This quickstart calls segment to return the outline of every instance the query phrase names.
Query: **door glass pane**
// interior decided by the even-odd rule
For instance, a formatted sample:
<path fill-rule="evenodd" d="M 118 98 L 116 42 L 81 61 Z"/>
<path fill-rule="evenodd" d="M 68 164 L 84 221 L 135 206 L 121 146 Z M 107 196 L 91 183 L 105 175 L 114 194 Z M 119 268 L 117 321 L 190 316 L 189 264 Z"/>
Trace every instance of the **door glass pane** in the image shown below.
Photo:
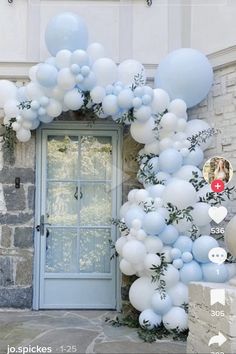
<path fill-rule="evenodd" d="M 100 183 L 89 183 L 81 185 L 81 195 L 80 204 L 81 202 L 80 211 L 80 221 L 81 225 L 111 225 L 111 193 L 110 184 Z"/>
<path fill-rule="evenodd" d="M 47 228 L 46 237 L 46 267 L 45 272 L 56 272 L 60 273 L 69 272 L 77 272 L 77 233 L 76 229 L 51 228 Z"/>
<path fill-rule="evenodd" d="M 48 136 L 48 143 L 47 149 L 48 157 L 47 162 L 48 179 L 67 180 L 73 180 L 77 179 L 78 175 L 78 137 L 64 136 Z"/>
<path fill-rule="evenodd" d="M 71 182 L 67 183 L 63 182 L 64 183 L 58 182 L 48 182 L 47 197 L 47 222 L 58 225 L 69 225 L 67 226 L 77 225 L 78 221 L 78 191 L 76 183 Z"/>
<path fill-rule="evenodd" d="M 112 137 L 102 137 L 86 136 L 82 136 L 81 139 L 81 179 L 90 180 L 110 180 L 112 175 Z"/>
<path fill-rule="evenodd" d="M 110 235 L 110 229 L 81 229 L 80 232 L 79 255 L 79 267 L 81 273 L 110 273 L 110 247 L 109 243 Z"/>

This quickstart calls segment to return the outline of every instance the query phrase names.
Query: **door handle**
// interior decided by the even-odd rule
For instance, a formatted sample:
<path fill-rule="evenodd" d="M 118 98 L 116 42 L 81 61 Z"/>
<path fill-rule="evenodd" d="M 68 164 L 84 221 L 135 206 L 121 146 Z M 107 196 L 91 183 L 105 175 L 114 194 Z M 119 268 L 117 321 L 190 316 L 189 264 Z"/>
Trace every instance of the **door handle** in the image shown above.
<path fill-rule="evenodd" d="M 40 220 L 40 224 L 36 226 L 36 230 L 41 233 L 39 234 L 42 236 L 44 236 L 45 232 L 45 225 L 50 225 L 48 226 L 52 225 L 49 223 L 45 223 L 45 216 L 43 215 L 41 215 Z"/>
<path fill-rule="evenodd" d="M 78 187 L 77 186 L 74 194 L 74 197 L 77 201 L 78 199 L 78 193 L 79 195 L 78 191 Z M 80 190 L 80 199 L 84 198 L 83 197 L 83 194 L 81 190 L 81 187 Z"/>

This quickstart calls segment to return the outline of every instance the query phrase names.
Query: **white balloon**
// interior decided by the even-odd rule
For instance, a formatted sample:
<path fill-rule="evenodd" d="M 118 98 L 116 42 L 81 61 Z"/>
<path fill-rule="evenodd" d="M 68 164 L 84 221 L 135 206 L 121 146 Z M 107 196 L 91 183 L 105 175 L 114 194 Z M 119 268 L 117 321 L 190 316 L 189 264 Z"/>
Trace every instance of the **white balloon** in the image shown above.
<path fill-rule="evenodd" d="M 46 111 L 49 116 L 54 118 L 59 116 L 62 112 L 62 106 L 60 102 L 56 100 L 52 99 L 51 98 L 47 107 L 46 106 Z"/>
<path fill-rule="evenodd" d="M 149 270 L 155 266 L 157 267 L 161 265 L 161 260 L 159 256 L 158 255 L 149 253 L 150 254 L 147 254 L 144 260 L 144 265 L 147 271 L 148 270 Z"/>
<path fill-rule="evenodd" d="M 132 264 L 124 259 L 122 259 L 120 263 L 120 269 L 122 273 L 128 276 L 134 275 L 136 272 L 135 268 L 132 265 Z"/>
<path fill-rule="evenodd" d="M 163 244 L 161 240 L 157 237 L 153 236 L 149 236 L 145 238 L 144 243 L 145 246 L 148 253 L 156 254 L 157 253 L 161 253 L 163 248 Z"/>
<path fill-rule="evenodd" d="M 154 143 L 147 144 L 145 145 L 144 150 L 147 154 L 154 154 L 158 155 L 160 151 L 160 149 L 159 142 L 157 141 L 152 142 Z"/>
<path fill-rule="evenodd" d="M 12 125 L 12 129 L 17 132 L 19 129 L 20 131 L 21 125 L 20 123 L 16 121 L 17 122 L 13 122 Z"/>
<path fill-rule="evenodd" d="M 122 253 L 124 258 L 129 262 L 132 264 L 136 264 L 142 262 L 146 254 L 146 249 L 143 243 L 139 241 L 133 240 L 126 242 L 125 245 L 123 247 Z"/>
<path fill-rule="evenodd" d="M 146 232 L 142 229 L 141 229 L 137 231 L 137 237 L 136 235 L 137 240 L 141 241 L 145 240 L 147 236 Z"/>
<path fill-rule="evenodd" d="M 144 106 L 144 105 L 139 108 L 134 110 L 134 117 L 136 118 L 137 122 L 141 122 L 139 123 L 146 122 L 151 116 L 151 110 L 149 106 Z"/>
<path fill-rule="evenodd" d="M 140 86 L 145 84 L 146 80 L 146 75 L 144 66 L 139 62 L 135 60 L 131 59 L 128 59 L 124 61 L 118 66 L 118 80 L 122 82 L 122 84 L 129 86 L 130 86 L 135 83 L 135 82 L 138 78 L 142 79 L 138 81 Z"/>
<path fill-rule="evenodd" d="M 37 100 L 41 97 L 44 96 L 44 93 L 41 87 L 35 83 L 32 82 L 26 85 L 26 94 L 29 100 Z"/>
<path fill-rule="evenodd" d="M 182 331 L 188 328 L 188 316 L 184 309 L 180 307 L 172 307 L 163 317 L 163 323 L 166 328 L 166 329 L 171 330 L 177 329 L 181 331 Z"/>
<path fill-rule="evenodd" d="M 69 68 L 64 68 L 59 71 L 57 80 L 59 88 L 63 90 L 70 90 L 74 88 L 75 84 L 75 78 L 73 74 L 71 72 Z"/>
<path fill-rule="evenodd" d="M 200 178 L 202 177 L 202 173 L 200 169 L 193 165 L 183 165 L 178 171 L 173 174 L 173 178 L 174 177 L 188 181 L 193 178 L 194 178 L 193 172 L 197 173 Z"/>
<path fill-rule="evenodd" d="M 12 118 L 16 117 L 19 113 L 19 101 L 11 99 L 7 101 L 6 102 L 4 105 L 4 111 L 6 116 Z"/>
<path fill-rule="evenodd" d="M 172 302 L 174 306 L 182 306 L 180 305 L 188 304 L 189 300 L 188 296 L 188 288 L 184 283 L 180 282 L 179 281 L 176 285 L 168 290 L 168 293 L 171 298 Z"/>
<path fill-rule="evenodd" d="M 161 324 L 161 316 L 157 315 L 154 311 L 150 309 L 143 310 L 139 317 L 139 322 L 140 326 L 146 329 L 150 330 L 157 327 Z"/>
<path fill-rule="evenodd" d="M 160 126 L 167 132 L 171 132 L 175 131 L 177 127 L 177 123 L 178 119 L 176 115 L 174 113 L 170 113 L 170 112 L 163 115 L 161 120 L 160 122 Z"/>
<path fill-rule="evenodd" d="M 155 199 L 155 198 L 159 198 L 162 197 L 163 192 L 165 188 L 165 186 L 160 184 L 156 184 L 156 185 L 151 186 L 147 189 L 150 196 Z"/>
<path fill-rule="evenodd" d="M 143 202 L 147 201 L 146 200 L 149 196 L 149 194 L 147 190 L 143 189 L 140 189 L 136 191 L 135 196 L 135 201 L 138 203 Z"/>
<path fill-rule="evenodd" d="M 161 253 L 164 255 L 165 262 L 170 263 L 172 262 L 172 257 L 171 250 L 172 252 L 172 247 L 168 246 L 164 246 Z"/>
<path fill-rule="evenodd" d="M 0 108 L 3 108 L 5 104 L 8 100 L 15 99 L 16 99 L 17 91 L 17 89 L 15 85 L 11 82 L 7 80 L 0 80 Z"/>
<path fill-rule="evenodd" d="M 95 43 L 97 42 L 90 44 L 87 49 L 87 52 L 90 58 L 91 63 L 93 63 L 97 60 L 105 57 L 105 50 L 103 46 L 99 43 Z"/>
<path fill-rule="evenodd" d="M 90 96 L 94 103 L 98 104 L 102 102 L 103 99 L 106 95 L 106 91 L 104 87 L 100 86 L 97 86 L 93 88 L 90 93 Z"/>
<path fill-rule="evenodd" d="M 165 91 L 161 89 L 154 89 L 153 92 L 153 99 L 151 105 L 152 112 L 155 114 L 162 113 L 168 109 L 170 103 L 170 99 L 168 93 Z"/>
<path fill-rule="evenodd" d="M 127 241 L 127 237 L 126 236 L 122 236 L 116 241 L 115 246 L 117 253 L 121 256 L 123 255 L 122 250 L 123 250 L 123 246 L 125 245 Z"/>
<path fill-rule="evenodd" d="M 70 67 L 72 52 L 66 49 L 62 49 L 64 50 L 60 50 L 56 55 L 55 60 L 56 65 L 59 69 L 66 68 Z"/>
<path fill-rule="evenodd" d="M 102 108 L 105 114 L 111 115 L 115 115 L 118 111 L 119 109 L 117 100 L 117 96 L 111 94 L 104 97 L 102 103 Z"/>
<path fill-rule="evenodd" d="M 70 91 L 68 91 L 65 95 L 64 100 L 64 104 L 70 109 L 75 111 L 81 108 L 84 102 L 82 94 L 77 90 L 79 89 L 74 89 Z"/>
<path fill-rule="evenodd" d="M 29 77 L 31 81 L 35 82 L 37 81 L 36 74 L 38 70 L 39 64 L 32 66 L 29 70 Z"/>
<path fill-rule="evenodd" d="M 133 139 L 142 144 L 148 144 L 153 143 L 156 139 L 155 134 L 153 130 L 155 127 L 155 123 L 153 117 L 150 117 L 147 121 L 143 123 L 135 122 L 131 124 L 131 126 L 130 131 L 133 138 Z"/>
<path fill-rule="evenodd" d="M 129 292 L 129 297 L 131 305 L 139 311 L 143 311 L 149 308 L 151 308 L 151 300 L 156 288 L 156 283 L 152 282 L 151 277 L 140 277 L 139 279 L 135 280 L 133 284 L 131 286 Z"/>
<path fill-rule="evenodd" d="M 168 109 L 170 113 L 171 112 L 175 114 L 175 115 L 181 118 L 185 116 L 186 115 L 187 107 L 186 103 L 181 99 L 176 99 L 172 101 L 171 102 Z"/>
<path fill-rule="evenodd" d="M 179 272 L 172 264 L 168 264 L 167 267 L 167 269 L 162 272 L 165 274 L 161 275 L 160 280 L 162 280 L 166 283 L 165 284 L 166 289 L 170 288 L 176 285 L 179 281 L 180 276 Z"/>
<path fill-rule="evenodd" d="M 199 202 L 194 205 L 193 206 L 194 209 L 191 212 L 191 214 L 193 218 L 193 222 L 195 225 L 200 227 L 208 225 L 211 221 L 211 219 L 208 213 L 210 208 L 210 205 L 206 203 L 200 202 Z"/>
<path fill-rule="evenodd" d="M 93 63 L 92 70 L 94 72 L 96 79 L 97 85 L 102 86 L 106 86 L 110 84 L 113 84 L 117 79 L 118 72 L 117 67 L 114 61 L 108 58 L 101 58 L 97 60 Z"/>
<path fill-rule="evenodd" d="M 187 123 L 185 132 L 189 138 L 190 137 L 202 131 L 210 129 L 210 125 L 206 122 L 203 120 L 197 119 L 193 119 L 195 120 L 191 120 Z M 199 146 L 203 149 L 201 150 L 205 150 L 210 147 L 211 144 L 213 140 L 212 136 L 211 138 L 207 139 L 206 142 L 202 142 Z"/>
<path fill-rule="evenodd" d="M 192 185 L 192 184 L 186 181 L 177 179 L 173 179 L 170 183 L 169 182 L 165 189 L 162 196 L 164 202 L 173 204 L 175 206 L 180 209 L 183 209 L 188 207 L 191 206 L 197 202 L 197 195 L 195 189 Z"/>
<path fill-rule="evenodd" d="M 17 139 L 21 142 L 26 142 L 30 140 L 31 136 L 31 134 L 30 130 L 22 128 L 21 128 L 17 131 L 16 135 Z"/>
<path fill-rule="evenodd" d="M 161 152 L 167 149 L 172 147 L 173 145 L 173 140 L 170 138 L 164 138 L 160 140 L 160 145 L 159 143 L 160 149 Z"/>
<path fill-rule="evenodd" d="M 71 56 L 71 64 L 76 64 L 80 66 L 80 67 L 84 66 L 88 66 L 90 63 L 89 54 L 88 56 L 87 52 L 81 49 L 78 49 L 73 52 Z"/>

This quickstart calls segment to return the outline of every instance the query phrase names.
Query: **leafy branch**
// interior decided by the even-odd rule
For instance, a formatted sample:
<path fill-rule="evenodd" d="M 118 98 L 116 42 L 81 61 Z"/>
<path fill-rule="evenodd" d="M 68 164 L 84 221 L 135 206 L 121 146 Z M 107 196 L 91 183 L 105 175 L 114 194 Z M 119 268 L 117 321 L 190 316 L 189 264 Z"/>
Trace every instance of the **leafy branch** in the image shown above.
<path fill-rule="evenodd" d="M 191 212 L 193 209 L 194 208 L 190 206 L 182 210 L 177 208 L 177 207 L 170 203 L 167 203 L 167 208 L 169 212 L 169 217 L 168 224 L 173 224 L 173 222 L 176 222 L 178 224 L 179 221 L 183 219 L 185 219 L 188 221 L 193 222 L 193 218 L 191 214 Z"/>
<path fill-rule="evenodd" d="M 166 296 L 166 285 L 165 281 L 160 277 L 164 276 L 168 266 L 168 264 L 165 259 L 165 255 L 166 254 L 162 253 L 157 255 L 161 258 L 161 263 L 159 266 L 153 265 L 151 269 L 150 267 L 150 270 L 154 271 L 155 274 L 150 278 L 152 278 L 152 282 L 157 282 L 158 284 L 157 290 L 161 293 L 160 294 L 161 299 L 164 299 Z"/>
<path fill-rule="evenodd" d="M 189 150 L 190 152 L 195 150 L 197 146 L 199 146 L 203 143 L 204 143 L 210 138 L 215 135 L 217 135 L 220 131 L 220 130 L 213 128 L 208 128 L 197 133 L 192 135 L 192 136 L 187 138 L 187 139 L 191 144 L 189 148 Z"/>
<path fill-rule="evenodd" d="M 124 222 L 119 219 L 117 219 L 113 218 L 111 221 L 111 223 L 117 227 L 122 234 L 128 235 L 129 233 L 129 229 L 126 225 L 125 222 Z"/>
<path fill-rule="evenodd" d="M 200 177 L 197 171 L 194 171 L 192 172 L 193 176 L 189 181 L 194 187 L 196 191 L 198 191 L 207 184 L 207 183 L 204 178 L 205 177 Z"/>
<path fill-rule="evenodd" d="M 199 198 L 199 202 L 203 202 L 208 203 L 212 206 L 215 206 L 222 203 L 222 202 L 226 201 L 226 197 L 229 200 L 233 200 L 233 196 L 236 191 L 236 189 L 233 185 L 233 187 L 226 187 L 224 191 L 220 193 L 214 192 L 210 192 L 206 193 L 206 196 L 202 197 Z"/>

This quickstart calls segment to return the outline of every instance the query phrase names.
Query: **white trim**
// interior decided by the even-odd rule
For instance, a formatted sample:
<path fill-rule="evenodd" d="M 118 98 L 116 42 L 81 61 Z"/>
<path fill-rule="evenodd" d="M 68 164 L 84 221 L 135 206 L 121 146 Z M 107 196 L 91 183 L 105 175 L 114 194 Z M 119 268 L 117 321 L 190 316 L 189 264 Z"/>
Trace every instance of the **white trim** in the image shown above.
<path fill-rule="evenodd" d="M 37 131 L 36 136 L 36 190 L 35 213 L 35 225 L 40 224 L 40 217 L 42 206 L 41 186 L 42 178 L 42 142 L 45 137 L 45 134 L 52 132 L 55 134 L 59 134 L 59 130 L 63 132 L 77 130 L 82 130 L 90 133 L 91 122 L 73 122 L 57 121 L 57 122 L 42 125 Z M 114 182 L 116 186 L 115 197 L 115 202 L 113 205 L 113 218 L 118 215 L 122 200 L 122 176 L 120 171 L 122 171 L 122 127 L 109 121 L 105 123 L 103 122 L 94 123 L 92 130 L 95 135 L 102 135 L 104 131 L 111 134 L 112 140 L 116 153 L 113 162 L 117 167 L 116 179 Z M 33 289 L 33 309 L 37 311 L 40 307 L 47 308 L 54 308 L 53 306 L 45 306 L 44 304 L 40 306 L 40 293 L 43 289 L 40 285 L 40 270 L 42 265 L 40 263 L 41 258 L 40 253 L 41 246 L 40 243 L 44 241 L 44 237 L 40 236 L 38 232 L 35 229 L 35 249 L 34 266 Z M 116 302 L 115 306 L 118 311 L 121 309 L 121 276 L 118 265 L 118 259 L 113 261 L 113 265 L 115 269 L 116 278 L 115 285 Z M 112 225 L 114 235 L 114 239 L 118 239 L 118 233 L 116 228 Z M 48 274 L 45 278 L 58 278 L 58 274 Z M 69 278 L 84 278 L 84 276 L 80 276 L 78 277 L 72 274 L 69 274 Z M 89 276 L 89 278 L 100 278 L 101 274 L 97 276 Z M 109 279 L 112 276 L 109 274 L 105 274 L 105 278 Z M 109 306 L 103 306 L 103 308 L 109 308 Z M 60 278 L 64 278 L 62 273 Z M 57 304 L 55 308 L 59 308 Z M 92 309 L 94 306 L 90 305 Z"/>

